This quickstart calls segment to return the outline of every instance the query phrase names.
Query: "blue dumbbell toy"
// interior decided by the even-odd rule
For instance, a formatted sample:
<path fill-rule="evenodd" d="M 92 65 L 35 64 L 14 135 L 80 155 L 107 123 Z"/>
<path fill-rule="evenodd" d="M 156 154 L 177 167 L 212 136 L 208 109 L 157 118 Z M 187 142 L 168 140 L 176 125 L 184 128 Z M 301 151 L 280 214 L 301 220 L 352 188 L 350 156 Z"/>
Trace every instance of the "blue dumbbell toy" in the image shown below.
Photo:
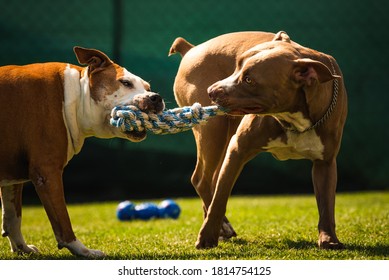
<path fill-rule="evenodd" d="M 148 202 L 136 205 L 129 201 L 124 201 L 120 203 L 117 208 L 116 214 L 118 219 L 122 221 L 135 219 L 148 220 L 152 218 L 171 218 L 176 219 L 179 217 L 181 210 L 177 203 L 170 199 L 162 201 L 158 206 L 156 204 Z"/>
<path fill-rule="evenodd" d="M 155 217 L 158 217 L 159 210 L 156 204 L 147 202 L 135 206 L 135 219 L 148 220 Z"/>
<path fill-rule="evenodd" d="M 120 203 L 119 204 L 116 211 L 117 218 L 122 221 L 126 220 L 130 220 L 134 219 L 135 215 L 135 206 L 132 202 L 127 200 Z"/>
<path fill-rule="evenodd" d="M 158 207 L 159 213 L 159 218 L 171 218 L 176 219 L 179 217 L 181 210 L 177 203 L 174 201 L 170 199 L 168 199 L 161 202 Z"/>

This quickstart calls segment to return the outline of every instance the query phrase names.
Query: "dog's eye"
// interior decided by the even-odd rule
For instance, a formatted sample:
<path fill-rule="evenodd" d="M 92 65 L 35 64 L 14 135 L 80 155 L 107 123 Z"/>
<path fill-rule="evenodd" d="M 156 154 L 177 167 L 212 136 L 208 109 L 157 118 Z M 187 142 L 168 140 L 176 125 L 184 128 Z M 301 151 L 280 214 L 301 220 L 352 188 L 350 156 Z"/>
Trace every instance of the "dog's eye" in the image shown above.
<path fill-rule="evenodd" d="M 245 76 L 244 79 L 245 83 L 250 84 L 252 84 L 252 80 L 249 76 Z"/>
<path fill-rule="evenodd" d="M 133 83 L 131 81 L 125 80 L 120 80 L 120 81 L 123 85 L 124 86 L 128 88 L 133 88 Z"/>

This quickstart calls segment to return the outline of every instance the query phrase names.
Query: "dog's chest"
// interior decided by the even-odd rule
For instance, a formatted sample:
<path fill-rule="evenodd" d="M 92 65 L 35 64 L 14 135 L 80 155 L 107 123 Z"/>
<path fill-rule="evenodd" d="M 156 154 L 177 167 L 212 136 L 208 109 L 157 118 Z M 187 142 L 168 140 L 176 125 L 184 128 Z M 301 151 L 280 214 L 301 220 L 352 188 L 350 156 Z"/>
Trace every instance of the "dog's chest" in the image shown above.
<path fill-rule="evenodd" d="M 324 146 L 320 138 L 313 129 L 304 133 L 296 133 L 288 131 L 286 132 L 285 137 L 279 137 L 275 139 L 269 139 L 267 145 L 263 147 L 264 150 L 273 154 L 273 156 L 279 160 L 298 159 L 305 159 L 316 160 L 323 159 Z"/>

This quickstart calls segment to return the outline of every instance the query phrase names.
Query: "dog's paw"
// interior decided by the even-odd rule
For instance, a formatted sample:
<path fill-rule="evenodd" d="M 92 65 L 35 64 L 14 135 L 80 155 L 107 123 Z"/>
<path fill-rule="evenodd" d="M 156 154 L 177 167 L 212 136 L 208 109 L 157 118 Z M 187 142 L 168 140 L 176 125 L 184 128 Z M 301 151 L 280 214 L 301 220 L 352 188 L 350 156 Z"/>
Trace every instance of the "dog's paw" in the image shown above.
<path fill-rule="evenodd" d="M 78 240 L 76 238 L 76 240 L 69 243 L 59 243 L 58 246 L 59 249 L 66 248 L 73 254 L 79 256 L 89 258 L 101 258 L 105 256 L 106 255 L 102 251 L 89 249 Z"/>
<path fill-rule="evenodd" d="M 198 238 L 195 244 L 196 248 L 199 249 L 204 249 L 216 247 L 218 245 L 219 235 L 220 231 L 221 233 L 221 226 L 217 226 L 218 223 L 212 222 L 214 221 L 209 220 L 208 216 L 204 221 L 200 231 L 198 235 Z M 221 220 L 219 225 L 223 224 Z"/>
<path fill-rule="evenodd" d="M 195 244 L 196 249 L 208 249 L 212 248 L 217 247 L 218 243 L 218 238 L 214 239 L 212 239 L 198 238 L 198 239 Z"/>
<path fill-rule="evenodd" d="M 237 235 L 231 224 L 228 222 L 224 221 L 221 228 L 219 235 L 219 239 L 220 241 L 225 240 L 227 240 L 233 237 L 236 237 Z"/>
<path fill-rule="evenodd" d="M 88 251 L 86 255 L 84 255 L 84 257 L 91 258 L 101 258 L 106 256 L 107 255 L 103 252 L 98 250 L 88 249 Z"/>
<path fill-rule="evenodd" d="M 33 245 L 29 244 L 31 245 L 27 245 L 27 247 L 28 249 L 27 248 L 28 253 L 39 253 L 39 251 L 37 247 Z"/>
<path fill-rule="evenodd" d="M 345 249 L 345 247 L 343 243 L 339 242 L 340 241 L 334 242 L 327 241 L 321 242 L 319 239 L 318 245 L 320 249 L 329 249 L 338 250 Z"/>
<path fill-rule="evenodd" d="M 39 251 L 36 246 L 32 245 L 28 245 L 24 244 L 22 245 L 20 245 L 15 248 L 12 248 L 12 251 L 17 253 L 20 254 L 38 254 L 39 252 Z"/>
<path fill-rule="evenodd" d="M 320 249 L 332 249 L 336 250 L 343 249 L 345 248 L 344 244 L 339 241 L 336 237 L 331 237 L 329 234 L 325 233 L 321 233 L 319 237 L 318 244 L 318 245 Z"/>
<path fill-rule="evenodd" d="M 198 238 L 195 244 L 196 248 L 199 249 L 207 249 L 215 247 L 218 245 L 218 236 L 217 231 L 215 235 L 213 232 L 207 234 L 203 227 L 198 236 Z"/>

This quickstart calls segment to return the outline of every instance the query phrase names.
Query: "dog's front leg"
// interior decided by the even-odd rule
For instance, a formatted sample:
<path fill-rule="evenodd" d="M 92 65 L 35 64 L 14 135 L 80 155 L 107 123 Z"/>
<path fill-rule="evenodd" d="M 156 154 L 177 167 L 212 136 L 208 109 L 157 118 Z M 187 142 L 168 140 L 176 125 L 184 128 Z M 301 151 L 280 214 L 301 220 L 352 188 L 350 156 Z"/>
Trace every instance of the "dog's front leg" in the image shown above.
<path fill-rule="evenodd" d="M 197 148 L 197 160 L 196 167 L 191 179 L 193 185 L 203 202 L 204 219 L 206 219 L 208 208 L 212 201 L 213 196 L 226 150 L 230 139 L 237 128 L 241 119 L 239 118 L 234 118 L 216 117 L 208 122 L 207 125 L 195 127 L 193 133 L 195 137 Z M 219 235 L 219 240 L 226 240 L 237 235 L 232 226 L 225 216 Z"/>
<path fill-rule="evenodd" d="M 313 165 L 312 174 L 313 183 L 316 197 L 319 214 L 319 224 L 318 222 L 319 237 L 318 244 L 320 248 L 327 249 L 341 249 L 345 247 L 338 239 L 335 232 L 335 197 L 337 181 L 337 170 L 336 159 L 329 161 L 314 161 Z"/>
<path fill-rule="evenodd" d="M 244 136 L 238 132 L 231 139 L 220 171 L 214 195 L 201 229 L 196 244 L 196 248 L 200 249 L 203 248 L 209 248 L 217 246 L 219 233 L 223 222 L 223 218 L 226 212 L 227 202 L 233 187 L 245 164 L 255 156 L 260 151 L 251 145 L 247 133 Z"/>
<path fill-rule="evenodd" d="M 59 169 L 51 168 L 41 169 L 33 170 L 29 176 L 34 184 L 39 197 L 45 209 L 52 226 L 56 238 L 58 243 L 58 248 L 60 249 L 64 247 L 70 250 L 72 254 L 85 257 L 92 257 L 92 258 L 104 256 L 103 252 L 86 248 L 75 236 L 72 228 L 65 202 L 62 179 L 62 171 Z"/>

